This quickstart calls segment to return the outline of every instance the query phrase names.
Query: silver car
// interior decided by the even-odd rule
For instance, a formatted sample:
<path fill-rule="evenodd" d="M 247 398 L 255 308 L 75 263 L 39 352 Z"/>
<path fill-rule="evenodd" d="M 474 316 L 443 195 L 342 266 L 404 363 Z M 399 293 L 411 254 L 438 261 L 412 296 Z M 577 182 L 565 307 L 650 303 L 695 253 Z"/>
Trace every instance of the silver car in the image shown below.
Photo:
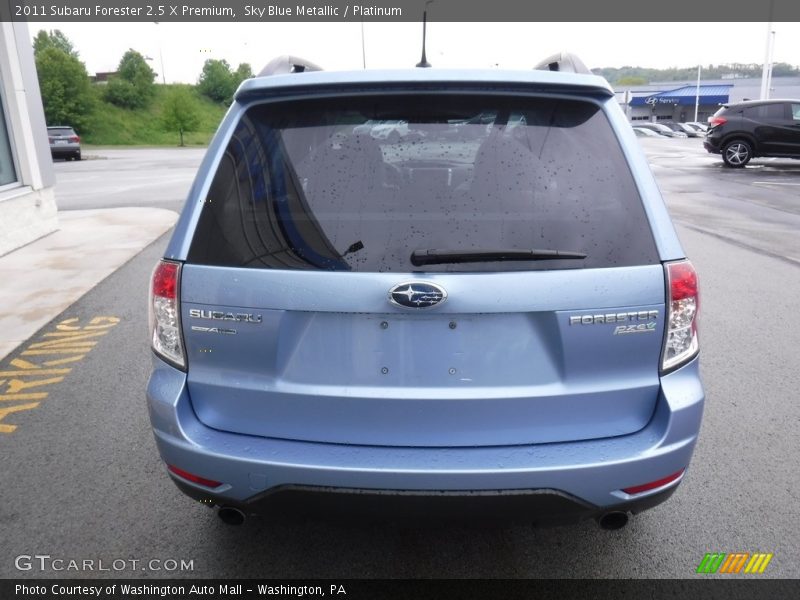
<path fill-rule="evenodd" d="M 64 158 L 67 160 L 81 160 L 81 153 L 80 138 L 72 127 L 64 126 L 55 126 L 47 128 L 51 154 L 53 158 Z"/>

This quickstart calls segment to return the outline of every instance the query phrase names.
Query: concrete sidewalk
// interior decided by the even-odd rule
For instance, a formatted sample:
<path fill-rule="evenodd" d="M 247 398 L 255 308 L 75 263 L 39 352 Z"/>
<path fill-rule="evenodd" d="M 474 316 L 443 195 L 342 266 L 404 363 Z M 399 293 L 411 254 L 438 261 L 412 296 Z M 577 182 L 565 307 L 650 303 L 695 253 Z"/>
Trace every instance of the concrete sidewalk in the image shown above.
<path fill-rule="evenodd" d="M 68 211 L 59 213 L 59 230 L 0 258 L 0 361 L 37 331 L 113 272 L 172 227 L 179 216 L 174 211 L 155 208 L 115 208 L 94 210 Z"/>

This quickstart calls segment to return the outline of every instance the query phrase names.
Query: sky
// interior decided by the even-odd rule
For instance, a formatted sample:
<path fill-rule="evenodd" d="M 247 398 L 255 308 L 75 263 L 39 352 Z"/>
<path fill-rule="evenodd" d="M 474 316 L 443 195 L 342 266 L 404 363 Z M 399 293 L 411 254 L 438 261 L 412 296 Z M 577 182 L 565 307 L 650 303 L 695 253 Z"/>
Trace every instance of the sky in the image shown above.
<path fill-rule="evenodd" d="M 459 23 L 429 22 L 427 33 L 427 59 L 435 67 L 528 69 L 547 56 L 565 50 L 577 54 L 590 68 L 632 66 L 663 68 L 728 63 L 764 63 L 768 36 L 767 23 Z M 248 62 L 256 73 L 274 57 L 287 54 L 303 57 L 331 71 L 363 68 L 361 23 L 163 23 L 29 23 L 31 38 L 40 30 L 60 29 L 73 43 L 90 73 L 115 70 L 124 52 L 132 48 L 153 59 L 150 66 L 168 83 L 196 83 L 206 58 L 225 59 L 235 68 L 240 62 Z M 379 23 L 364 23 L 364 46 L 367 68 L 411 68 L 420 60 L 421 30 L 420 23 Z M 800 23 L 773 23 L 774 61 L 800 65 Z"/>

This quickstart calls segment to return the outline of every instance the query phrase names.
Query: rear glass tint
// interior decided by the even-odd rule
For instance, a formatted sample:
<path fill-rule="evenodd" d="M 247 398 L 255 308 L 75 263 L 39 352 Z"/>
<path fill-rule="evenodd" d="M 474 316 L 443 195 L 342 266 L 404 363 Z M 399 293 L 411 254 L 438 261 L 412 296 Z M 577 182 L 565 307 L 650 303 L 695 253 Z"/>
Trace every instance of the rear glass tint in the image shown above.
<path fill-rule="evenodd" d="M 48 135 L 67 136 L 72 136 L 76 135 L 72 128 L 62 127 L 57 128 L 48 128 Z"/>
<path fill-rule="evenodd" d="M 657 254 L 642 204 L 618 142 L 603 111 L 592 102 L 549 98 L 442 94 L 362 96 L 263 104 L 251 108 L 239 121 L 213 179 L 190 248 L 188 261 L 202 264 L 258 268 L 339 270 L 368 272 L 406 272 L 495 271 L 625 266 L 657 263 Z M 586 254 L 584 259 L 480 261 L 413 266 L 411 253 L 427 250 L 457 252 L 550 250 Z"/>

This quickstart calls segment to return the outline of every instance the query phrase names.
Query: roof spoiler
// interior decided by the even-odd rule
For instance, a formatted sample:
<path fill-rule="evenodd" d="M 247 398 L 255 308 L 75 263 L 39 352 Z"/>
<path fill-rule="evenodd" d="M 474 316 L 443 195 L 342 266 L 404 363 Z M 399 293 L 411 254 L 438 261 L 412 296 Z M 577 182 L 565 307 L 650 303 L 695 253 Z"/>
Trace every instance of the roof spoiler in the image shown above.
<path fill-rule="evenodd" d="M 560 52 L 545 59 L 534 66 L 534 69 L 539 70 L 555 71 L 584 74 L 593 74 L 580 59 L 574 54 L 566 52 Z"/>
<path fill-rule="evenodd" d="M 284 55 L 275 58 L 265 65 L 263 69 L 258 74 L 259 77 L 284 74 L 299 73 L 310 71 L 319 71 L 323 70 L 321 67 L 307 60 L 297 57 L 289 55 Z"/>

